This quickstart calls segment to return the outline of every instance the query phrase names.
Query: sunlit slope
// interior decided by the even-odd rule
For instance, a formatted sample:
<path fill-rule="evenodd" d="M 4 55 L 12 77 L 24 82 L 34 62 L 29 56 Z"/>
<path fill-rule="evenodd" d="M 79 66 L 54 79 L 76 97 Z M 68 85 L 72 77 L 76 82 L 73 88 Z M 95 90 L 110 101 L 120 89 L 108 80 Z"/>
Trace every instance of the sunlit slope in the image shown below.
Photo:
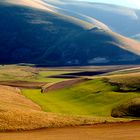
<path fill-rule="evenodd" d="M 95 3 L 83 1 L 76 1 L 68 0 L 70 1 L 64 0 L 44 0 L 44 2 L 48 3 L 55 6 L 72 11 L 74 11 L 78 13 L 80 13 L 89 17 L 94 18 L 98 20 L 106 25 L 114 31 L 123 35 L 128 36 L 126 37 L 131 37 L 135 35 L 140 33 L 140 27 L 139 29 L 140 23 L 140 10 L 133 9 L 121 6 L 118 6 L 109 4 Z"/>
<path fill-rule="evenodd" d="M 1 15 L 0 29 L 1 33 L 0 38 L 0 53 L 1 51 L 0 59 L 0 63 L 29 63 L 51 65 L 82 65 L 105 64 L 116 64 L 139 63 L 140 45 L 139 43 L 129 39 L 121 36 L 108 30 L 104 30 L 100 28 L 94 26 L 90 29 L 86 28 L 82 22 L 75 22 L 69 18 L 65 18 L 65 16 L 54 13 L 47 10 L 40 9 L 35 7 L 26 6 L 23 4 L 12 4 L 0 2 L 0 17 Z"/>
<path fill-rule="evenodd" d="M 35 8 L 42 10 L 50 11 L 51 12 L 55 12 L 55 7 L 50 5 L 51 4 L 44 3 L 43 1 L 39 0 L 27 0 L 29 1 L 25 0 L 19 0 L 21 1 L 17 0 L 6 0 L 4 1 L 8 4 L 12 4 L 15 5 L 24 6 L 28 7 Z"/>
<path fill-rule="evenodd" d="M 70 22 L 75 23 L 73 24 L 78 24 L 78 25 L 88 29 L 93 27 L 94 26 L 99 23 L 100 25 L 98 26 L 101 26 L 102 23 L 98 22 L 100 21 L 94 20 L 94 25 L 92 22 L 88 22 L 90 21 L 90 18 L 86 20 L 82 20 L 82 19 L 86 19 L 86 15 L 85 17 L 79 14 L 79 16 L 82 18 L 80 18 L 76 16 L 72 16 L 71 13 L 70 13 L 66 11 L 62 11 L 64 10 L 57 7 L 42 1 L 43 0 L 19 0 L 21 1 L 15 0 L 7 0 L 3 3 L 10 5 L 8 4 L 15 6 L 22 6 L 30 8 L 37 9 L 43 11 L 45 11 L 49 13 L 54 14 L 54 15 L 59 16 L 64 19 L 69 21 Z M 108 29 L 108 27 L 104 25 L 105 28 Z M 69 14 L 64 14 L 66 12 Z"/>
<path fill-rule="evenodd" d="M 54 13 L 54 14 L 58 14 L 62 15 L 66 18 L 73 21 L 74 22 L 79 23 L 79 22 L 85 26 L 86 28 L 90 28 L 94 26 L 96 26 L 104 29 L 109 30 L 109 29 L 106 25 L 95 19 L 94 18 L 87 15 L 85 15 L 81 13 L 75 12 L 65 8 L 62 8 L 58 6 L 51 3 L 49 5 L 49 1 L 47 2 L 48 1 L 38 0 L 27 0 L 29 1 L 24 0 L 18 1 L 19 0 L 15 0 L 9 1 L 11 0 L 5 0 L 9 3 L 12 4 L 25 6 L 39 9 Z"/>

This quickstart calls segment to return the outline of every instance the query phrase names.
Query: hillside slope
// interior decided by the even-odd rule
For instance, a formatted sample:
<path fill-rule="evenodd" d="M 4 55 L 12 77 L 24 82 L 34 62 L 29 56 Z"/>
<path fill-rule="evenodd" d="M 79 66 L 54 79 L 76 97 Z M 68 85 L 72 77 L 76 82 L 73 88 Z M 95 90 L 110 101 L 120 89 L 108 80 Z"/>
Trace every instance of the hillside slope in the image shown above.
<path fill-rule="evenodd" d="M 0 131 L 12 131 L 31 130 L 45 128 L 73 126 L 84 125 L 100 123 L 109 122 L 113 122 L 128 121 L 130 120 L 120 119 L 114 119 L 110 117 L 106 118 L 101 118 L 97 119 L 96 117 L 89 117 L 65 115 L 60 114 L 48 113 L 41 111 L 41 109 L 38 105 L 34 103 L 30 100 L 21 95 L 19 90 L 16 88 L 14 88 L 6 86 L 0 86 Z M 1 136 L 0 138 L 1 140 Z"/>
<path fill-rule="evenodd" d="M 82 65 L 105 64 L 118 64 L 139 63 L 140 57 L 140 45 L 139 43 L 119 35 L 109 30 L 102 29 L 98 27 L 92 25 L 84 21 L 67 16 L 54 13 L 53 9 L 49 10 L 34 6 L 27 6 L 28 4 L 27 2 L 25 6 L 24 0 L 23 3 L 17 4 L 14 3 L 10 4 L 6 2 L 0 2 L 0 18 L 1 16 L 0 29 L 1 32 L 0 37 L 0 53 L 1 51 L 0 59 L 0 63 L 27 63 L 42 64 L 54 66 L 61 65 Z M 38 0 L 30 0 L 32 3 Z M 16 2 L 18 1 L 12 0 Z"/>

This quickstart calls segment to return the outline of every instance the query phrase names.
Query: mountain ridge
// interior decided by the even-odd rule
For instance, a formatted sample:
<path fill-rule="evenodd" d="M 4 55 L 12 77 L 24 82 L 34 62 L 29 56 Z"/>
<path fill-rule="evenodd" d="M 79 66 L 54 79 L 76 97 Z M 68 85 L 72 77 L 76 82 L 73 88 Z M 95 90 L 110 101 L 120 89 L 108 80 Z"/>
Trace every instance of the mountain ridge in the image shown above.
<path fill-rule="evenodd" d="M 75 20 L 79 22 L 78 25 L 73 18 L 68 18 L 64 14 L 64 17 L 59 14 L 57 14 L 32 7 L 23 5 L 17 5 L 6 3 L 0 2 L 0 13 L 1 19 L 0 28 L 1 32 L 0 39 L 0 48 L 1 54 L 0 59 L 0 63 L 30 63 L 40 65 L 40 64 L 52 66 L 75 65 L 95 65 L 124 64 L 138 64 L 140 59 L 139 54 L 140 56 L 140 43 L 136 42 L 135 41 L 114 33 L 110 30 L 103 29 L 99 27 L 93 26 L 89 28 L 85 28 L 85 21 L 81 22 L 79 19 Z"/>

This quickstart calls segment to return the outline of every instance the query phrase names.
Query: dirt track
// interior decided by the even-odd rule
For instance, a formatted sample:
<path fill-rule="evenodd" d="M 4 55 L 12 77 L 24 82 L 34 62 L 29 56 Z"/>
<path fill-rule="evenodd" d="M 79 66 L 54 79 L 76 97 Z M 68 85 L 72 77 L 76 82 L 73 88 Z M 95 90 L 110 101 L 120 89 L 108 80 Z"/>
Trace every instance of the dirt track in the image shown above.
<path fill-rule="evenodd" d="M 23 132 L 16 132 L 0 133 L 0 140 L 140 140 L 140 120 L 139 122 L 135 121 L 135 122 L 124 123 L 108 124 L 102 124 L 91 126 L 87 126 L 71 128 L 59 128 L 45 129 L 33 131 Z"/>

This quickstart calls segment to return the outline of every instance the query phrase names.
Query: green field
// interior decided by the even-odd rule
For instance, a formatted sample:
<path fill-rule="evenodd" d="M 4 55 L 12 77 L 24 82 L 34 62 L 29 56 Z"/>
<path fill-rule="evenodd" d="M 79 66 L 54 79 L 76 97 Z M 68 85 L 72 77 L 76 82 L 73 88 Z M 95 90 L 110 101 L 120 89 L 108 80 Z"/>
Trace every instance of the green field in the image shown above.
<path fill-rule="evenodd" d="M 32 89 L 26 89 L 22 90 L 23 95 L 30 99 L 41 106 L 44 111 L 48 112 L 52 112 L 66 114 L 78 115 L 99 116 L 110 116 L 112 108 L 116 107 L 117 106 L 130 99 L 137 98 L 135 97 L 140 97 L 140 93 L 138 92 L 128 92 L 123 93 L 119 92 L 115 92 L 117 88 L 116 86 L 112 86 L 109 84 L 104 82 L 100 79 L 95 79 L 97 80 L 93 80 L 76 85 L 69 88 L 64 88 L 66 89 L 45 93 L 41 93 L 40 90 Z"/>

